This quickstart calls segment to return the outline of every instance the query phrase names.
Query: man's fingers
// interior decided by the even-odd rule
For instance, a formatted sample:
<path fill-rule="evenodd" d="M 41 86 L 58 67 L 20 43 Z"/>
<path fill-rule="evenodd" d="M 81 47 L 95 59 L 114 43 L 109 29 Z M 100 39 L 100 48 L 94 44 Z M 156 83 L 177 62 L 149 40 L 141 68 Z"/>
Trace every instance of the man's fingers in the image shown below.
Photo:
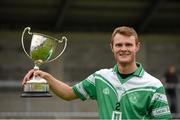
<path fill-rule="evenodd" d="M 40 70 L 35 70 L 34 72 L 34 76 L 37 77 L 38 76 L 43 77 L 44 72 Z"/>
<path fill-rule="evenodd" d="M 34 71 L 33 69 L 29 71 L 25 76 L 22 81 L 22 84 L 23 86 L 26 82 L 27 81 L 32 78 Z"/>
<path fill-rule="evenodd" d="M 39 70 L 35 70 L 33 69 L 29 71 L 25 76 L 22 81 L 22 85 L 23 85 L 34 76 L 37 77 L 38 76 L 43 77 L 43 72 Z"/>

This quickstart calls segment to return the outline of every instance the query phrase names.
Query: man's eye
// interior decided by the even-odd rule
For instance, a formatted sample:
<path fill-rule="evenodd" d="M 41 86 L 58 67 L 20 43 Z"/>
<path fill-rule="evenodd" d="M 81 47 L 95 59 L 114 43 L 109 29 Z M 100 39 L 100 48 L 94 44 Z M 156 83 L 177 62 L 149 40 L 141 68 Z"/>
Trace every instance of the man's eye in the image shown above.
<path fill-rule="evenodd" d="M 119 44 L 114 45 L 117 47 L 121 47 L 123 45 Z"/>
<path fill-rule="evenodd" d="M 126 46 L 132 46 L 132 44 L 126 44 Z"/>

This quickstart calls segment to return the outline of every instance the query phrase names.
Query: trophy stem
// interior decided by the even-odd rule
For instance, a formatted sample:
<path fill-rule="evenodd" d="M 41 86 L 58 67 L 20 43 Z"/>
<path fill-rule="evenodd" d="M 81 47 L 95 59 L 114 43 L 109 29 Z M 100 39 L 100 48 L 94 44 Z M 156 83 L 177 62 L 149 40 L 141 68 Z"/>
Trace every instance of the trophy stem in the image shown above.
<path fill-rule="evenodd" d="M 39 66 L 35 65 L 33 69 L 35 70 L 39 70 Z"/>
<path fill-rule="evenodd" d="M 39 70 L 39 66 L 43 64 L 43 61 L 41 60 L 35 60 L 34 63 L 35 67 L 34 65 L 34 70 Z"/>

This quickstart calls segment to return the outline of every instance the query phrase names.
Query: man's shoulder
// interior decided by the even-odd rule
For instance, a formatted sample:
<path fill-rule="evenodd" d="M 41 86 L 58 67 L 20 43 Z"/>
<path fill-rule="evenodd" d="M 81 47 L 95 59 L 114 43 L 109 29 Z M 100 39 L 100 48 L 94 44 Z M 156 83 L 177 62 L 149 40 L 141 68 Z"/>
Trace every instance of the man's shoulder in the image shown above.
<path fill-rule="evenodd" d="M 111 68 L 103 68 L 105 69 L 101 69 L 95 72 L 97 74 L 106 74 L 114 72 L 113 71 L 113 69 Z"/>
<path fill-rule="evenodd" d="M 143 80 L 144 79 L 154 86 L 159 87 L 163 86 L 163 85 L 159 79 L 150 74 L 145 71 L 143 76 Z"/>

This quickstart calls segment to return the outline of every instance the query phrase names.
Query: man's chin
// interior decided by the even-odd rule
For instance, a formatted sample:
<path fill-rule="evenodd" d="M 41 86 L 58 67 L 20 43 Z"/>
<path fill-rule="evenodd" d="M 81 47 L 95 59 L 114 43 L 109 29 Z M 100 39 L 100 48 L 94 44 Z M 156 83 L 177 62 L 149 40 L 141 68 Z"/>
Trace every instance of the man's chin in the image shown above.
<path fill-rule="evenodd" d="M 119 64 L 124 65 L 130 64 L 131 62 L 126 60 L 122 61 L 122 60 L 118 62 Z"/>
<path fill-rule="evenodd" d="M 126 61 L 120 61 L 119 64 L 128 64 L 130 62 Z"/>

